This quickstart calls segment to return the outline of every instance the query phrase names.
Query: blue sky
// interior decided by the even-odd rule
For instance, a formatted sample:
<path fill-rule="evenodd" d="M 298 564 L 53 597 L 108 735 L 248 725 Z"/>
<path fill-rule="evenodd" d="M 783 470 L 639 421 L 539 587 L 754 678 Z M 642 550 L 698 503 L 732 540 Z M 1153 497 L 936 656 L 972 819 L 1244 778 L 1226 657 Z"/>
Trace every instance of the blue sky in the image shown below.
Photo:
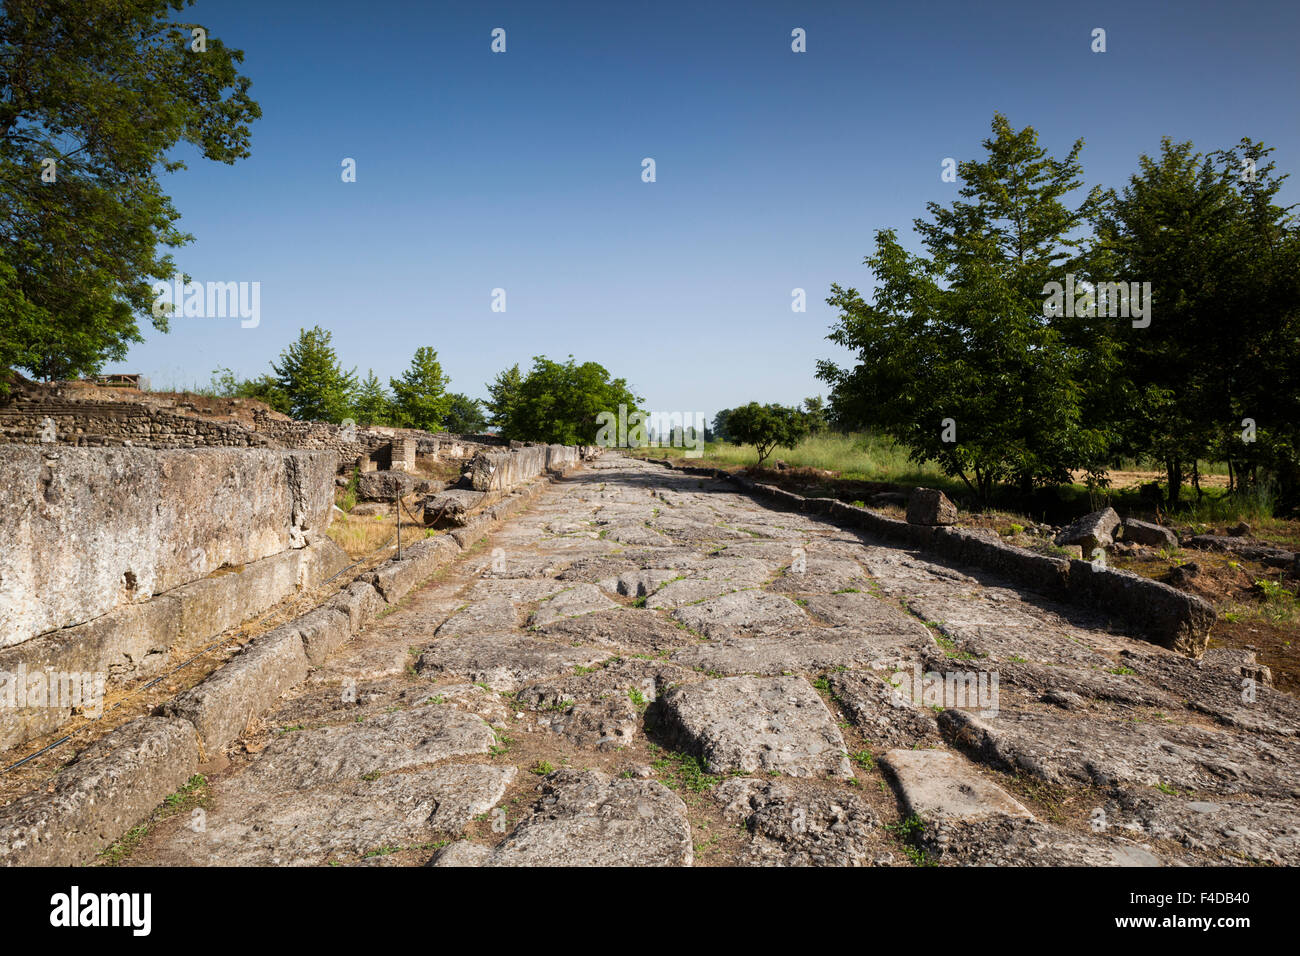
<path fill-rule="evenodd" d="M 1206 150 L 1234 145 L 1244 134 L 1267 142 L 1281 170 L 1300 170 L 1299 67 L 1300 3 L 1116 3 L 493 3 L 200 0 L 188 17 L 247 54 L 242 68 L 265 115 L 253 127 L 252 156 L 230 168 L 196 159 L 165 182 L 195 242 L 176 251 L 177 264 L 196 280 L 261 282 L 261 324 L 242 329 L 238 318 L 177 318 L 166 336 L 145 325 L 146 340 L 110 371 L 142 371 L 158 389 L 206 383 L 217 366 L 248 376 L 262 373 L 305 325 L 329 328 L 346 365 L 397 376 L 420 344 L 435 347 L 453 388 L 479 398 L 497 371 L 540 354 L 597 361 L 632 384 L 652 411 L 708 412 L 753 400 L 792 403 L 825 390 L 813 375 L 817 359 L 845 355 L 824 339 L 835 317 L 824 301 L 832 281 L 870 291 L 872 277 L 862 264 L 876 229 L 892 225 L 913 245 L 912 223 L 928 201 L 950 201 L 957 187 L 940 181 L 942 159 L 976 157 L 996 109 L 1018 126 L 1033 125 L 1056 155 L 1081 136 L 1086 182 L 1119 187 L 1166 134 Z M 791 312 L 791 289 L 807 290 L 807 312 Z M 1089 49 L 1095 27 L 1107 30 L 1107 53 Z M 357 182 L 340 181 L 345 156 L 357 160 Z M 792 53 L 790 33 L 804 28 L 808 52 Z M 506 53 L 489 50 L 495 27 L 506 29 Z M 506 289 L 506 313 L 490 311 L 494 288 Z M 640 179 L 644 157 L 655 158 L 657 182 Z M 1300 184 L 1287 182 L 1284 199 L 1300 201 Z"/>

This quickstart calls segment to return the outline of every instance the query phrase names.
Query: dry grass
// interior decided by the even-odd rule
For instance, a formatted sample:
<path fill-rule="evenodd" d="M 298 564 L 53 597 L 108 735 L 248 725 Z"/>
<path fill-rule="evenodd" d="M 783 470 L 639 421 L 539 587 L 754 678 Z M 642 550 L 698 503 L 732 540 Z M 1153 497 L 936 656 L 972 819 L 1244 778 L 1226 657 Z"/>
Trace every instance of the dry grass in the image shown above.
<path fill-rule="evenodd" d="M 351 558 L 357 558 L 374 551 L 382 546 L 391 538 L 395 543 L 396 523 L 391 515 L 370 516 L 354 515 L 336 515 L 327 532 L 328 536 L 343 548 Z M 417 527 L 408 519 L 402 525 L 403 537 L 410 535 L 412 540 L 424 534 L 424 527 Z"/>

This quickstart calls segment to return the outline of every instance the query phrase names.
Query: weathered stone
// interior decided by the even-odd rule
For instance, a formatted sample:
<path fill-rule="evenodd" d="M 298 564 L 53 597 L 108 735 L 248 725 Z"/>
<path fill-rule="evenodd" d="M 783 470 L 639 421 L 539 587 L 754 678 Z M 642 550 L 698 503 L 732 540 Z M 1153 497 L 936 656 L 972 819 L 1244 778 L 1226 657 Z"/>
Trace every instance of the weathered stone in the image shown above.
<path fill-rule="evenodd" d="M 890 772 L 907 815 L 936 821 L 974 822 L 997 816 L 1033 819 L 1029 811 L 998 786 L 960 762 L 951 752 L 940 750 L 891 750 L 881 758 L 882 765 Z"/>
<path fill-rule="evenodd" d="M 832 775 L 851 776 L 844 742 L 825 703 L 804 679 L 797 677 L 734 677 L 678 687 L 663 695 L 662 704 L 666 732 L 683 746 L 700 756 L 712 773 L 774 771 L 792 776 Z"/>
<path fill-rule="evenodd" d="M 1057 534 L 1054 541 L 1057 546 L 1080 545 L 1085 556 L 1091 555 L 1092 551 L 1097 548 L 1105 549 L 1114 544 L 1114 534 L 1122 522 L 1113 508 L 1108 507 L 1081 517 Z"/>
<path fill-rule="evenodd" d="M 1168 585 L 1127 571 L 1097 566 L 1087 562 L 1071 561 L 1068 582 L 1069 592 L 1077 601 L 1129 620 L 1145 635 L 1165 646 L 1192 657 L 1198 657 L 1204 652 L 1215 617 L 1214 608 L 1201 598 L 1180 591 Z"/>
<path fill-rule="evenodd" d="M 322 606 L 294 620 L 290 626 L 298 632 L 301 638 L 306 656 L 312 666 L 321 666 L 329 654 L 349 641 L 352 635 L 349 618 L 346 612 L 335 606 Z"/>
<path fill-rule="evenodd" d="M 657 653 L 679 647 L 696 639 L 685 629 L 674 626 L 658 614 L 646 609 L 621 608 L 614 611 L 598 612 L 573 618 L 561 619 L 539 627 L 541 633 L 553 639 L 584 644 L 599 644 L 622 649 L 634 653 Z"/>
<path fill-rule="evenodd" d="M 433 858 L 432 865 L 537 866 L 687 866 L 693 862 L 693 848 L 685 807 L 680 798 L 656 781 L 613 779 L 601 772 L 564 769 L 548 774 L 542 785 L 543 795 L 503 842 L 485 853 L 452 844 Z"/>
<path fill-rule="evenodd" d="M 909 634 L 875 633 L 872 628 L 845 627 L 795 628 L 780 634 L 741 635 L 722 637 L 684 647 L 672 653 L 672 660 L 685 666 L 727 675 L 751 674 L 776 675 L 798 672 L 815 674 L 839 668 L 879 666 L 914 658 L 931 642 L 924 629 Z"/>
<path fill-rule="evenodd" d="M 9 478 L 0 489 L 0 513 L 6 544 L 0 556 L 0 646 L 22 642 L 41 633 L 85 622 L 117 608 L 204 578 L 218 569 L 244 566 L 297 547 L 328 526 L 332 501 L 334 461 L 333 454 L 249 449 L 113 449 L 54 446 L 0 445 L 0 469 Z"/>
<path fill-rule="evenodd" d="M 392 502 L 397 498 L 406 496 L 414 490 L 416 478 L 408 472 L 400 470 L 379 470 L 381 471 L 363 472 L 357 478 L 357 498 L 364 501 L 381 501 Z"/>
<path fill-rule="evenodd" d="M 234 657 L 202 682 L 180 696 L 167 707 L 168 713 L 189 720 L 197 730 L 205 754 L 214 755 L 237 739 L 252 720 L 267 710 L 290 688 L 306 678 L 308 662 L 299 632 L 290 625 L 253 639 Z"/>
<path fill-rule="evenodd" d="M 796 603 L 783 596 L 754 590 L 744 590 L 723 595 L 704 602 L 679 608 L 671 615 L 689 627 L 711 638 L 721 637 L 739 630 L 760 631 L 785 628 L 808 623 L 807 617 Z"/>
<path fill-rule="evenodd" d="M 723 806 L 723 817 L 743 823 L 751 836 L 742 862 L 747 865 L 788 866 L 869 866 L 877 847 L 876 828 L 879 822 L 877 815 L 861 798 L 838 789 L 797 790 L 785 782 L 732 777 L 717 787 L 713 795 Z"/>
<path fill-rule="evenodd" d="M 594 612 L 618 608 L 617 604 L 604 595 L 594 584 L 577 584 L 540 603 L 532 616 L 532 624 L 539 626 L 545 625 L 561 619 L 576 617 Z"/>
<path fill-rule="evenodd" d="M 269 796 L 239 785 L 222 788 L 218 806 L 207 813 L 201 833 L 189 833 L 159 857 L 160 865 L 221 865 L 244 866 L 320 865 L 387 856 L 406 847 L 430 844 L 437 835 L 458 834 L 476 816 L 492 810 L 518 772 L 514 766 L 452 765 L 406 773 L 344 780 L 326 787 Z"/>
<path fill-rule="evenodd" d="M 370 583 L 357 580 L 341 591 L 331 600 L 330 605 L 339 609 L 348 615 L 350 628 L 353 634 L 368 624 L 384 607 L 383 598 Z"/>
<path fill-rule="evenodd" d="M 500 597 L 477 601 L 458 610 L 439 626 L 435 633 L 439 638 L 476 634 L 485 634 L 513 629 L 519 625 L 519 615 L 510 598 Z"/>
<path fill-rule="evenodd" d="M 951 525 L 956 523 L 958 515 L 956 506 L 939 490 L 918 487 L 912 493 L 908 501 L 906 519 L 909 524 L 932 526 Z"/>
<path fill-rule="evenodd" d="M 78 756 L 75 762 L 59 771 L 48 789 L 35 790 L 0 808 L 0 865 L 75 866 L 86 864 L 191 778 L 199 764 L 198 742 L 192 725 L 183 720 L 144 717 L 119 727 Z"/>
<path fill-rule="evenodd" d="M 922 707 L 913 705 L 896 687 L 886 681 L 892 674 L 870 671 L 847 671 L 830 674 L 828 679 L 832 695 L 867 740 L 875 747 L 904 748 L 933 746 L 942 743 L 934 713 Z"/>
<path fill-rule="evenodd" d="M 1150 547 L 1170 549 L 1176 549 L 1179 545 L 1178 537 L 1172 530 L 1161 525 L 1127 518 L 1123 523 L 1123 537 L 1125 541 L 1132 542 Z"/>
<path fill-rule="evenodd" d="M 429 704 L 373 717 L 362 722 L 284 733 L 269 744 L 246 773 L 253 775 L 248 784 L 264 792 L 298 790 L 317 787 L 345 779 L 423 766 L 452 757 L 486 753 L 496 741 L 496 734 L 481 718 L 450 707 Z"/>
<path fill-rule="evenodd" d="M 609 653 L 607 649 L 567 646 L 518 634 L 503 633 L 499 634 L 473 634 L 438 640 L 422 654 L 416 665 L 417 672 L 431 675 L 452 674 L 461 676 L 473 682 L 481 682 L 498 691 L 511 691 L 528 682 L 569 672 L 576 667 L 593 665 L 607 658 Z"/>

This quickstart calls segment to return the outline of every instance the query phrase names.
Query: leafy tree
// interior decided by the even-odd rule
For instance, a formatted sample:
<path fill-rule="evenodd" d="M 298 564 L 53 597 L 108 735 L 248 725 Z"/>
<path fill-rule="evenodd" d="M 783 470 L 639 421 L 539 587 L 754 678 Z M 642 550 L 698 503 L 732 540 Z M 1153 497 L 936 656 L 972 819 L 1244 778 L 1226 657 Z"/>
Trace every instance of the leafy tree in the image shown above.
<path fill-rule="evenodd" d="M 758 452 L 757 464 L 761 465 L 776 447 L 794 447 L 809 433 L 809 416 L 799 409 L 777 404 L 760 405 L 754 401 L 731 411 L 727 419 L 729 440 L 734 444 L 753 444 Z"/>
<path fill-rule="evenodd" d="M 430 347 L 418 347 L 410 365 L 399 379 L 389 379 L 394 396 L 393 407 L 395 420 L 402 425 L 432 432 L 441 430 L 453 400 L 446 390 L 449 379 L 444 375 L 435 350 Z"/>
<path fill-rule="evenodd" d="M 827 413 L 824 401 L 820 395 L 804 399 L 803 409 L 808 419 L 809 433 L 817 434 L 827 429 L 828 425 Z"/>
<path fill-rule="evenodd" d="M 730 434 L 728 430 L 728 421 L 732 409 L 722 409 L 715 414 L 712 425 L 711 434 L 711 440 L 720 441 L 731 441 Z"/>
<path fill-rule="evenodd" d="M 1296 372 L 1300 359 L 1300 238 L 1291 212 L 1273 200 L 1284 179 L 1264 160 L 1272 150 L 1246 138 L 1234 149 L 1202 155 L 1188 143 L 1163 139 L 1158 157 L 1141 156 L 1139 169 L 1121 193 L 1110 192 L 1096 222 L 1101 256 L 1109 269 L 1151 282 L 1154 307 L 1151 326 L 1125 334 L 1122 376 L 1114 384 L 1114 394 L 1124 397 L 1112 411 L 1122 426 L 1125 453 L 1151 457 L 1165 465 L 1170 505 L 1178 505 L 1181 485 L 1190 476 L 1195 484 L 1197 458 L 1227 459 L 1238 476 L 1254 476 L 1261 466 L 1278 475 L 1288 492 L 1296 487 L 1300 397 Z M 1256 441 L 1243 442 L 1243 418 L 1257 422 Z"/>
<path fill-rule="evenodd" d="M 938 461 L 948 473 L 960 477 L 981 501 L 987 501 L 996 482 L 1012 478 L 1027 492 L 1034 483 L 1067 480 L 1070 468 L 1102 469 L 1113 435 L 1084 422 L 1117 359 L 1109 319 L 1043 315 L 1046 285 L 1074 273 L 1087 279 L 1089 264 L 1081 232 L 1102 198 L 1096 188 L 1073 208 L 1063 199 L 1081 185 L 1080 140 L 1063 160 L 1049 156 L 1030 126 L 1016 132 L 1002 115 L 995 114 L 985 160 L 962 162 L 960 197 L 948 207 L 928 203 L 930 219 L 914 221 L 929 256 L 906 253 L 892 228 L 876 232 L 876 252 L 866 259 L 878 282 L 871 304 L 854 289 L 833 285 L 828 302 L 842 312 L 829 338 L 857 353 L 858 365 L 845 370 L 821 361 L 817 376 L 831 385 L 833 416 L 842 427 L 877 427 L 913 449 L 914 461 Z"/>
<path fill-rule="evenodd" d="M 279 387 L 275 379 L 265 374 L 255 379 L 240 380 L 227 366 L 214 370 L 209 388 L 201 390 L 201 393 L 218 397 L 248 398 L 260 401 L 271 408 L 284 414 L 290 414 L 290 407 L 287 397 Z"/>
<path fill-rule="evenodd" d="M 479 434 L 486 430 L 487 422 L 481 402 L 461 393 L 451 393 L 451 403 L 445 424 L 446 430 L 454 434 Z"/>
<path fill-rule="evenodd" d="M 483 403 L 488 414 L 488 424 L 499 429 L 509 420 L 512 408 L 518 400 L 519 391 L 522 381 L 519 365 L 517 364 L 511 368 L 500 373 L 493 382 L 486 385 L 490 397 Z"/>
<path fill-rule="evenodd" d="M 510 394 L 509 378 L 506 383 L 504 419 L 501 423 L 501 433 L 506 438 L 564 444 L 590 444 L 595 442 L 600 426 L 597 416 L 606 411 L 617 417 L 620 405 L 626 406 L 629 417 L 637 408 L 638 399 L 633 395 L 624 379 L 612 379 L 605 368 L 594 362 L 577 365 L 571 355 L 564 365 L 538 355 L 530 371 Z"/>
<path fill-rule="evenodd" d="M 277 386 L 287 399 L 290 412 L 296 419 L 338 422 L 349 415 L 356 387 L 355 369 L 349 372 L 344 371 L 331 344 L 332 334 L 315 325 L 311 330 L 301 329 L 298 340 L 282 353 L 279 364 L 272 362 Z"/>
<path fill-rule="evenodd" d="M 291 414 L 291 405 L 287 396 L 280 388 L 275 378 L 266 373 L 254 379 L 247 379 L 239 383 L 236 392 L 237 397 L 254 399 L 262 402 L 274 410 L 286 415 Z"/>
<path fill-rule="evenodd" d="M 357 423 L 363 426 L 383 426 L 391 424 L 392 399 L 371 368 L 366 378 L 362 380 L 357 390 L 354 411 Z"/>
<path fill-rule="evenodd" d="M 159 174 L 184 168 L 168 154 L 181 141 L 194 145 L 205 159 L 231 164 L 249 154 L 249 125 L 261 112 L 248 94 L 249 80 L 236 72 L 243 55 L 208 34 L 204 53 L 195 51 L 191 25 L 173 21 L 170 14 L 190 6 L 190 0 L 9 0 L 0 7 L 0 248 L 0 367 L 23 368 L 45 379 L 73 377 L 98 371 L 106 361 L 123 359 L 131 343 L 143 341 L 136 318 L 148 314 L 155 329 L 167 331 L 167 316 L 152 316 L 153 282 L 172 279 L 174 261 L 158 247 L 178 246 L 192 239 L 175 227 L 180 215 L 160 186 Z"/>

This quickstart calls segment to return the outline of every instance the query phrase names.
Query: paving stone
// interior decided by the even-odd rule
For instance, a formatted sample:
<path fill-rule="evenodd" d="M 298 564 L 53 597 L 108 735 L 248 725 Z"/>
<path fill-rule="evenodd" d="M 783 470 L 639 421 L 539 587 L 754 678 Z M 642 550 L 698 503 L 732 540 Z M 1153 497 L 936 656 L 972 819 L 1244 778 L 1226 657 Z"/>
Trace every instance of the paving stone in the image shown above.
<path fill-rule="evenodd" d="M 1273 799 L 1291 799 L 1300 789 L 1300 744 L 1295 739 L 1241 734 L 1167 722 L 1136 722 L 1125 712 L 1087 712 L 1063 720 L 1059 712 L 1046 707 L 1008 706 L 1005 700 L 996 718 L 984 718 L 966 711 L 946 710 L 938 717 L 942 732 L 970 754 L 997 767 L 1023 772 L 1050 783 L 1100 786 L 1139 785 L 1218 794 L 1248 793 Z"/>
<path fill-rule="evenodd" d="M 454 844 L 439 852 L 431 862 L 435 865 L 531 866 L 687 866 L 693 862 L 693 846 L 684 802 L 657 781 L 612 778 L 603 772 L 562 769 L 547 776 L 541 785 L 542 796 L 500 844 L 486 852 Z"/>
<path fill-rule="evenodd" d="M 538 632 L 550 638 L 567 643 L 586 644 L 599 644 L 633 653 L 656 654 L 682 646 L 697 639 L 694 635 L 651 610 L 624 607 L 609 612 L 596 612 L 578 617 L 558 620 L 539 627 Z"/>
<path fill-rule="evenodd" d="M 852 777 L 844 743 L 827 705 L 807 681 L 798 677 L 733 677 L 703 682 L 672 689 L 661 698 L 666 734 L 684 748 L 701 756 L 711 773 L 774 771 L 792 776 L 834 775 Z"/>
<path fill-rule="evenodd" d="M 676 570 L 664 569 L 651 569 L 625 572 L 617 577 L 604 579 L 598 583 L 601 588 L 610 593 L 633 598 L 644 597 L 652 594 L 662 585 L 679 577 L 680 573 Z"/>
<path fill-rule="evenodd" d="M 450 757 L 485 753 L 496 741 L 496 734 L 482 719 L 451 708 L 428 705 L 369 718 L 363 722 L 283 733 L 265 747 L 248 771 L 262 791 L 304 789 L 348 778 L 431 764 Z"/>
<path fill-rule="evenodd" d="M 906 813 L 927 820 L 965 822 L 974 822 L 996 816 L 1032 819 L 1030 812 L 1002 789 L 966 765 L 950 752 L 942 750 L 890 750 L 881 759 L 881 763 L 890 772 Z"/>
<path fill-rule="evenodd" d="M 828 678 L 831 693 L 873 749 L 927 747 L 939 745 L 942 741 L 935 715 L 929 710 L 910 703 L 887 680 L 891 670 L 880 671 L 848 671 L 830 674 Z"/>
<path fill-rule="evenodd" d="M 467 635 L 439 640 L 425 650 L 415 665 L 417 672 L 431 676 L 446 675 L 459 676 L 476 683 L 484 683 L 496 691 L 513 691 L 526 682 L 571 672 L 577 666 L 587 667 L 607 659 L 610 655 L 608 649 L 568 646 L 517 633 Z"/>
<path fill-rule="evenodd" d="M 535 626 L 541 626 L 558 620 L 580 616 L 594 612 L 619 608 L 617 604 L 604 595 L 596 586 L 589 584 L 573 585 L 538 605 L 530 622 Z"/>
<path fill-rule="evenodd" d="M 833 594 L 851 589 L 859 592 L 866 591 L 871 585 L 860 565 L 853 561 L 839 558 L 829 558 L 805 556 L 801 562 L 792 563 L 771 586 L 772 590 L 789 593 L 810 594 Z"/>
<path fill-rule="evenodd" d="M 796 603 L 780 595 L 752 590 L 746 590 L 720 596 L 701 603 L 678 608 L 672 616 L 686 625 L 710 638 L 722 637 L 741 630 L 758 632 L 809 624 L 808 618 Z"/>
<path fill-rule="evenodd" d="M 372 780 L 354 779 L 307 791 L 295 791 L 259 801 L 259 792 L 241 792 L 240 787 L 224 788 L 218 795 L 218 808 L 205 814 L 202 832 L 187 832 L 166 861 L 174 865 L 193 864 L 242 866 L 315 865 L 429 843 L 439 836 L 461 833 L 473 818 L 495 806 L 518 771 L 514 766 L 450 765 L 428 770 L 384 776 Z"/>
<path fill-rule="evenodd" d="M 884 841 L 878 832 L 879 816 L 859 797 L 839 789 L 820 787 L 814 790 L 798 790 L 785 781 L 767 781 L 750 778 L 732 778 L 721 783 L 712 794 L 723 805 L 724 818 L 742 823 L 751 836 L 742 862 L 746 865 L 786 866 L 868 866 Z"/>
<path fill-rule="evenodd" d="M 831 628 L 804 627 L 791 629 L 780 634 L 725 637 L 686 646 L 672 653 L 671 660 L 684 666 L 724 675 L 755 674 L 776 675 L 794 672 L 817 674 L 836 669 L 877 666 L 884 668 L 913 658 L 927 638 L 922 634 L 908 641 L 895 635 L 876 635 L 860 628 L 839 627 Z"/>
<path fill-rule="evenodd" d="M 468 604 L 454 613 L 438 627 L 435 633 L 437 637 L 450 637 L 460 635 L 483 634 L 507 630 L 518 626 L 520 616 L 514 603 L 507 597 L 495 597 L 477 601 Z"/>

